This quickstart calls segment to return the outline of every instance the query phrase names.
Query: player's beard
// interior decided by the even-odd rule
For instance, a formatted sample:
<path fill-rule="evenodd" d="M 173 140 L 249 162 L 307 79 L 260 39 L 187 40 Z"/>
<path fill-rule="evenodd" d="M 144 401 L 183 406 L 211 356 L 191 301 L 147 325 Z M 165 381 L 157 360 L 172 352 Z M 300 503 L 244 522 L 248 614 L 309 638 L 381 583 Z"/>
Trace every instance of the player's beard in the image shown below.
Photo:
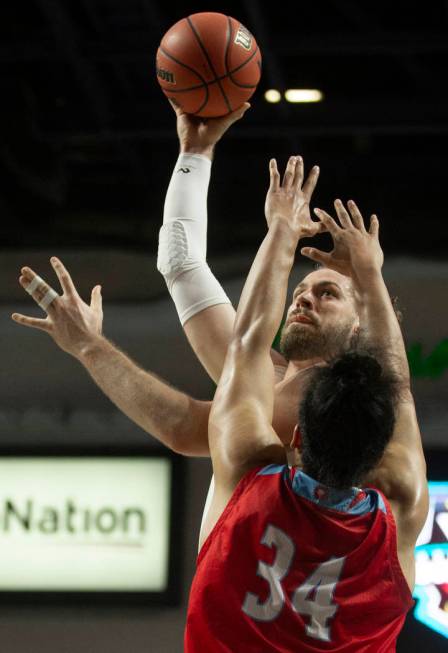
<path fill-rule="evenodd" d="M 298 322 L 283 329 L 280 341 L 280 350 L 287 360 L 305 360 L 318 357 L 325 360 L 338 355 L 350 348 L 353 344 L 353 322 L 335 325 L 324 331 L 318 327 L 313 325 L 308 325 Z"/>

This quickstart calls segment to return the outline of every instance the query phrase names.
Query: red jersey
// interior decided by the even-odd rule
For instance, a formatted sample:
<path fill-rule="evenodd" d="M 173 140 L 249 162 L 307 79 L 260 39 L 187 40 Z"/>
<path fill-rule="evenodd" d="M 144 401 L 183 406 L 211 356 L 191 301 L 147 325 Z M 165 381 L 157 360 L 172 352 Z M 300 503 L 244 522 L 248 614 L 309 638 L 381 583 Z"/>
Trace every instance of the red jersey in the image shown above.
<path fill-rule="evenodd" d="M 377 490 L 353 488 L 341 491 L 324 486 L 297 469 L 290 470 L 287 466 L 270 465 L 252 470 L 240 481 L 224 511 L 201 549 L 191 589 L 185 635 L 185 653 L 288 653 L 332 651 L 339 653 L 392 653 L 407 612 L 413 604 L 411 593 L 401 570 L 397 555 L 395 522 L 386 498 Z"/>

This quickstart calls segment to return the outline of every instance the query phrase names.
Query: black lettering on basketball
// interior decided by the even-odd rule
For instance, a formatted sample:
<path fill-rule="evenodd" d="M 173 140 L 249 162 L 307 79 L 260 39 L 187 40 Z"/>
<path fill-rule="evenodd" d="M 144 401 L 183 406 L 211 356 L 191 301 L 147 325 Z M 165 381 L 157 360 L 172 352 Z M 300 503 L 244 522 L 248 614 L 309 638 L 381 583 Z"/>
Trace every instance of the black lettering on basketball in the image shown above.
<path fill-rule="evenodd" d="M 245 49 L 249 51 L 251 49 L 252 41 L 252 36 L 248 30 L 240 24 L 238 31 L 235 38 L 234 43 L 241 46 Z"/>
<path fill-rule="evenodd" d="M 157 67 L 157 73 L 158 77 L 165 81 L 169 83 L 174 84 L 176 83 L 174 75 L 172 72 L 165 70 L 161 68 Z"/>

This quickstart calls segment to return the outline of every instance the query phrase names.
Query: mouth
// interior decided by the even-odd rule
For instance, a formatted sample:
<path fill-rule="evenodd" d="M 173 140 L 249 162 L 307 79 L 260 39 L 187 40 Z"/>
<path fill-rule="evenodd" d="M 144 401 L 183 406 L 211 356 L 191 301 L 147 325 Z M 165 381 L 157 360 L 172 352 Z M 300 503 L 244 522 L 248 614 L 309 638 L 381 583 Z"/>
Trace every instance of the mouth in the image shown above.
<path fill-rule="evenodd" d="M 314 321 L 310 318 L 307 316 L 303 314 L 297 314 L 292 317 L 289 322 L 290 324 L 295 323 L 300 323 L 314 325 Z"/>

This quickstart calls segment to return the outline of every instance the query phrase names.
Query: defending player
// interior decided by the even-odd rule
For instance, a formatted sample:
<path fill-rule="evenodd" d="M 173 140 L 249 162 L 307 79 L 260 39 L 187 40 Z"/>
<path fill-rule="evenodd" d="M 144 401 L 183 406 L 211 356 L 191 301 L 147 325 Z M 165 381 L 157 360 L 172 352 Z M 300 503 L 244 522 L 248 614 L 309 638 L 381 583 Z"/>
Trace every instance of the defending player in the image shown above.
<path fill-rule="evenodd" d="M 300 406 L 300 430 L 295 430 L 292 444 L 302 450 L 304 471 L 284 465 L 266 465 L 278 455 L 281 461 L 282 445 L 271 425 L 274 405 L 274 369 L 269 349 L 282 317 L 288 280 L 297 244 L 312 225 L 302 191 L 303 167 L 301 160 L 291 159 L 281 185 L 275 161 L 271 161 L 271 183 L 265 206 L 269 230 L 254 261 L 239 304 L 236 321 L 209 420 L 209 439 L 216 484 L 210 509 L 209 528 L 198 559 L 198 569 L 192 586 L 185 641 L 187 653 L 231 651 L 263 652 L 334 651 L 341 653 L 389 653 L 395 650 L 396 638 L 412 602 L 411 591 L 414 581 L 414 546 L 428 510 L 424 460 L 409 387 L 409 372 L 401 332 L 381 274 L 383 257 L 378 238 L 378 221 L 373 215 L 368 232 L 356 205 L 349 203 L 350 216 L 340 202 L 336 206 L 339 224 L 321 210 L 317 215 L 333 237 L 334 249 L 330 254 L 307 248 L 302 253 L 349 277 L 360 308 L 361 339 L 376 349 L 381 365 L 370 354 L 346 353 L 328 365 L 316 368 Z M 358 489 L 389 447 L 397 453 L 415 448 L 414 468 L 395 467 L 395 475 L 400 475 L 401 493 L 389 492 L 387 500 L 379 491 Z M 311 332 L 317 326 L 312 320 L 304 323 Z"/>

